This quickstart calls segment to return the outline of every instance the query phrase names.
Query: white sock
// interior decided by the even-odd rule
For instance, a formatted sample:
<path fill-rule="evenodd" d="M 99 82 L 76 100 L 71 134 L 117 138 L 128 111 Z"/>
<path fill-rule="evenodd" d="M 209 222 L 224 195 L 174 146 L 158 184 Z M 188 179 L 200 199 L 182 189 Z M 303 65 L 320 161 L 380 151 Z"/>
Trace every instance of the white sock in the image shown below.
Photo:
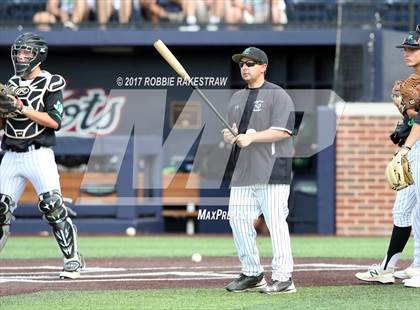
<path fill-rule="evenodd" d="M 196 24 L 197 23 L 197 19 L 196 16 L 187 16 L 186 21 L 187 24 L 192 25 Z"/>
<path fill-rule="evenodd" d="M 209 17 L 209 23 L 212 24 L 219 24 L 220 22 L 220 17 L 219 17 L 212 15 Z"/>
<path fill-rule="evenodd" d="M 389 268 L 395 268 L 398 262 L 401 253 L 397 253 L 393 255 L 389 261 L 387 266 L 387 270 Z M 387 256 L 386 255 L 382 263 L 381 264 L 382 269 L 384 269 L 387 260 Z"/>

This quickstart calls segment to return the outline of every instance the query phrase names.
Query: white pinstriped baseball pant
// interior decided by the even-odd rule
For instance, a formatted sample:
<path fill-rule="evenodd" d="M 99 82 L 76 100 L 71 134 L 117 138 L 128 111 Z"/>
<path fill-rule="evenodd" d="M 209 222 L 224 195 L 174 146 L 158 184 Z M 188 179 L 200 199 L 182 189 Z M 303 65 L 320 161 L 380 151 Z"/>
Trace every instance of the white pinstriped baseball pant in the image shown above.
<path fill-rule="evenodd" d="M 229 203 L 229 219 L 233 234 L 235 244 L 242 267 L 242 273 L 248 276 L 255 276 L 263 272 L 263 268 L 260 262 L 259 253 L 256 242 L 256 231 L 254 225 L 255 220 L 263 213 L 268 228 L 270 232 L 273 253 L 272 266 L 272 280 L 286 281 L 290 278 L 293 271 L 293 262 L 288 225 L 286 221 L 289 212 L 288 207 L 288 200 L 290 189 L 290 185 L 276 184 L 259 184 L 250 186 L 232 187 Z"/>
<path fill-rule="evenodd" d="M 39 149 L 21 153 L 6 151 L 0 165 L 0 193 L 8 195 L 16 202 L 19 200 L 24 190 L 28 180 L 32 183 L 38 195 L 53 190 L 60 190 L 59 176 L 53 150 L 49 148 L 43 147 Z"/>
<path fill-rule="evenodd" d="M 408 154 L 408 158 L 413 175 L 415 184 L 397 192 L 396 199 L 394 204 L 393 213 L 394 225 L 401 227 L 405 227 L 412 226 L 415 244 L 414 249 L 414 265 L 420 267 L 420 161 L 420 141 L 414 145 L 412 149 Z"/>
<path fill-rule="evenodd" d="M 412 226 L 413 222 L 413 218 L 412 216 L 417 202 L 415 188 L 414 186 L 410 186 L 406 188 L 397 192 L 395 201 L 394 206 L 392 211 L 393 215 L 394 224 L 399 227 L 405 227 Z M 408 154 L 408 158 L 413 173 L 413 177 L 418 174 L 415 168 L 417 166 L 415 160 L 417 153 L 419 147 L 417 143 L 416 143 Z"/>

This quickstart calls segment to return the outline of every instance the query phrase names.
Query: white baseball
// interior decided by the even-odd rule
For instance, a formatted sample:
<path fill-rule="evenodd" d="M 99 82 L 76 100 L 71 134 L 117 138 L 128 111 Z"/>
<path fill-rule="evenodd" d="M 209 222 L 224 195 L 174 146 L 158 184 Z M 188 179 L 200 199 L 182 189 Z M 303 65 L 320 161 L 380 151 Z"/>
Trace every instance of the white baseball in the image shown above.
<path fill-rule="evenodd" d="M 136 229 L 133 227 L 128 227 L 126 230 L 126 235 L 131 236 L 135 236 L 136 234 Z"/>
<path fill-rule="evenodd" d="M 194 253 L 191 258 L 192 262 L 197 263 L 198 263 L 202 261 L 202 257 L 201 254 L 198 253 Z"/>
<path fill-rule="evenodd" d="M 49 236 L 49 232 L 47 231 L 40 231 L 39 234 L 41 236 Z"/>

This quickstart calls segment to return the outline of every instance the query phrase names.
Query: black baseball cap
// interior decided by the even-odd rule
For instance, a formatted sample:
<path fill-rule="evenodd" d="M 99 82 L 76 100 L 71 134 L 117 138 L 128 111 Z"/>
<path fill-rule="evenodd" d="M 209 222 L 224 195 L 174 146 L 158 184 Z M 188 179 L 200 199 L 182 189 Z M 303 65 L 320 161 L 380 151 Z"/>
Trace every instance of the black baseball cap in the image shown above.
<path fill-rule="evenodd" d="M 416 30 L 417 31 L 412 31 L 408 33 L 408 34 L 404 39 L 403 43 L 395 47 L 399 48 L 403 48 L 420 49 L 420 25 L 417 25 Z"/>
<path fill-rule="evenodd" d="M 239 63 L 242 58 L 245 57 L 249 58 L 259 63 L 260 64 L 268 64 L 268 58 L 265 52 L 258 48 L 254 47 L 248 47 L 240 54 L 236 54 L 232 56 L 232 60 L 237 63 Z"/>

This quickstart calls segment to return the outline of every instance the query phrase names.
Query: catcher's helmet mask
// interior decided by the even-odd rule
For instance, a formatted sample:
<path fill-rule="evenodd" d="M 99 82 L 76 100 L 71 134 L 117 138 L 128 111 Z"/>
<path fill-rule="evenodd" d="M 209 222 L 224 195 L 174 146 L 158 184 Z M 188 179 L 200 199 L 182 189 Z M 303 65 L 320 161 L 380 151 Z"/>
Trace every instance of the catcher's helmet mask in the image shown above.
<path fill-rule="evenodd" d="M 24 77 L 28 75 L 37 67 L 46 60 L 47 55 L 48 51 L 48 47 L 46 42 L 41 36 L 31 33 L 26 33 L 19 36 L 16 40 L 12 46 L 11 51 L 11 56 L 15 71 L 15 75 L 20 77 Z M 25 61 L 22 61 L 21 57 L 18 57 L 18 53 L 23 50 L 31 52 L 32 56 L 25 59 Z"/>

